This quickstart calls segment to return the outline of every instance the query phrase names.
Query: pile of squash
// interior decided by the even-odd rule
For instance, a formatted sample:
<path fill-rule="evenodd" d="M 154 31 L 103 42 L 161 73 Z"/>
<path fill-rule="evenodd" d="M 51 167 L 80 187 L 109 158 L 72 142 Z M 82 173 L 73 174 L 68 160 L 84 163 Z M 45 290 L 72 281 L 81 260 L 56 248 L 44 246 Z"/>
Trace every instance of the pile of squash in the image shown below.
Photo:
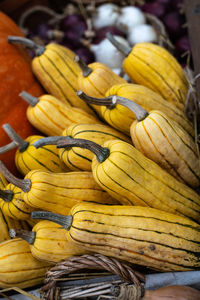
<path fill-rule="evenodd" d="M 200 184 L 200 170 L 198 152 L 194 139 L 194 129 L 184 112 L 188 84 L 183 70 L 174 57 L 165 49 L 157 45 L 149 43 L 140 43 L 127 50 L 108 33 L 108 39 L 126 54 L 123 67 L 133 83 L 127 82 L 103 64 L 96 62 L 87 65 L 70 50 L 60 45 L 52 43 L 44 47 L 26 39 L 14 23 L 0 12 L 0 50 L 5 70 L 0 66 L 0 76 L 3 82 L 0 97 L 6 112 L 11 111 L 11 115 L 0 111 L 2 136 L 0 152 L 0 288 L 15 286 L 23 288 L 41 284 L 47 269 L 56 263 L 71 256 L 94 252 L 110 256 L 159 271 L 182 271 L 200 269 L 200 196 L 195 190 Z M 36 55 L 30 64 L 25 48 L 34 50 Z M 14 162 L 21 177 L 12 171 Z M 33 135 L 33 128 L 37 129 L 37 134 Z"/>

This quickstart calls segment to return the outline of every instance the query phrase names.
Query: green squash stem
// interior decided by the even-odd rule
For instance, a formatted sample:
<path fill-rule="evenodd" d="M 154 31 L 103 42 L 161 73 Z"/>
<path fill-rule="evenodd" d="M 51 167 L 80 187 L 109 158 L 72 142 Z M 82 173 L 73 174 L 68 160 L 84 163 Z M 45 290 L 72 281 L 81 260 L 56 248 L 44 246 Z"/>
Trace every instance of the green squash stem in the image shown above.
<path fill-rule="evenodd" d="M 33 245 L 35 241 L 36 235 L 36 233 L 32 231 L 30 231 L 19 229 L 10 229 L 9 232 L 10 237 L 12 238 L 19 237 L 23 239 L 29 243 L 31 245 Z"/>
<path fill-rule="evenodd" d="M 105 98 L 97 98 L 86 95 L 83 91 L 79 90 L 78 92 L 77 90 L 77 95 L 88 104 L 102 105 L 108 107 L 109 109 L 113 109 L 117 104 L 119 104 L 127 108 L 132 111 L 135 115 L 137 120 L 140 121 L 144 120 L 149 114 L 148 113 L 146 110 L 136 103 L 126 98 L 115 95 L 109 96 Z"/>
<path fill-rule="evenodd" d="M 17 36 L 13 36 L 9 35 L 8 38 L 8 42 L 12 44 L 20 44 L 28 48 L 33 50 L 35 52 L 36 56 L 39 56 L 43 54 L 46 49 L 46 48 L 40 45 L 39 45 L 33 41 L 29 39 L 22 37 Z"/>
<path fill-rule="evenodd" d="M 76 55 L 74 58 L 74 61 L 77 62 L 82 71 L 82 73 L 84 77 L 88 77 L 89 75 L 90 74 L 91 74 L 93 70 L 87 66 L 87 65 L 80 57 Z"/>
<path fill-rule="evenodd" d="M 14 193 L 10 190 L 0 190 L 0 198 L 1 198 L 6 202 L 11 202 L 13 199 Z"/>
<path fill-rule="evenodd" d="M 24 141 L 16 132 L 9 124 L 3 124 L 3 126 L 2 126 L 5 131 L 10 138 L 13 142 L 14 143 L 15 143 L 18 148 L 20 152 L 24 152 L 28 147 L 29 146 L 29 142 Z"/>
<path fill-rule="evenodd" d="M 0 147 L 0 154 L 3 154 L 11 150 L 12 150 L 17 147 L 16 143 L 14 142 L 10 142 L 10 143 L 4 146 Z"/>
<path fill-rule="evenodd" d="M 73 218 L 71 215 L 65 216 L 57 213 L 53 213 L 45 211 L 35 211 L 31 213 L 31 217 L 34 219 L 42 219 L 51 221 L 56 223 L 60 225 L 66 229 L 67 230 L 69 230 L 72 224 Z"/>
<path fill-rule="evenodd" d="M 123 54 L 126 56 L 128 56 L 132 49 L 131 48 L 124 45 L 118 41 L 117 40 L 110 32 L 107 32 L 106 35 L 106 37 L 113 45 L 114 46 Z"/>
<path fill-rule="evenodd" d="M 66 139 L 66 137 L 62 136 L 50 136 L 52 137 L 48 137 L 42 138 L 33 143 L 33 146 L 37 149 L 43 146 L 50 145 L 57 145 L 57 143 L 59 140 Z"/>
<path fill-rule="evenodd" d="M 36 106 L 39 101 L 39 99 L 33 96 L 27 92 L 25 91 L 23 91 L 18 95 L 23 99 L 32 107 Z"/>
<path fill-rule="evenodd" d="M 110 150 L 107 148 L 105 148 L 94 142 L 88 140 L 82 139 L 76 139 L 68 137 L 65 137 L 67 138 L 58 141 L 57 144 L 57 148 L 65 148 L 78 147 L 90 150 L 90 151 L 96 155 L 98 161 L 101 163 L 106 160 L 109 156 L 110 154 Z"/>
<path fill-rule="evenodd" d="M 25 192 L 29 192 L 31 188 L 31 181 L 28 179 L 20 179 L 14 176 L 6 167 L 2 161 L 0 161 L 0 171 L 9 182 L 18 187 L 23 191 Z"/>

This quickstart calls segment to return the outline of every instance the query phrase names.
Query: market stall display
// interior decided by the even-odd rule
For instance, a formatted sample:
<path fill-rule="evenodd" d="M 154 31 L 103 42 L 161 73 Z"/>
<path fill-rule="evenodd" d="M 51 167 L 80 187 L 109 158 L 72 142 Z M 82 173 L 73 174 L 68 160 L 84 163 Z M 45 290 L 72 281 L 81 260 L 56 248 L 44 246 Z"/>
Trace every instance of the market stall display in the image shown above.
<path fill-rule="evenodd" d="M 200 154 L 199 147 L 200 107 L 198 99 L 199 70 L 197 53 L 194 49 L 194 33 L 191 34 L 192 57 L 185 24 L 188 19 L 189 32 L 197 25 L 198 9 L 196 1 L 192 1 L 193 10 L 188 8 L 188 2 L 167 0 L 147 1 L 72 1 L 66 4 L 59 0 L 56 8 L 52 0 L 40 5 L 28 1 L 9 10 L 3 1 L 4 11 L 0 12 L 0 44 L 2 89 L 0 159 L 0 229 L 0 295 L 6 297 L 7 292 L 13 289 L 33 299 L 51 300 L 108 298 L 113 299 L 166 299 L 172 295 L 176 298 L 199 300 L 200 198 Z M 40 296 L 28 292 L 33 289 L 42 291 Z M 92 272 L 91 267 L 102 271 Z M 195 17 L 191 21 L 191 12 Z M 177 280 L 172 282 L 171 276 Z"/>

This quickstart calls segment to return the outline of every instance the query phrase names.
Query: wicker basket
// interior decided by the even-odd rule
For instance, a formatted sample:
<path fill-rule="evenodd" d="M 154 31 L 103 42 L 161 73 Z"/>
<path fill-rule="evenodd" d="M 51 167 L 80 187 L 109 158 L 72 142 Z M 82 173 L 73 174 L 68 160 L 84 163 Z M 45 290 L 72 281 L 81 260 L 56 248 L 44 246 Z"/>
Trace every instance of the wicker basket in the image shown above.
<path fill-rule="evenodd" d="M 94 296 L 98 297 L 99 295 L 117 299 L 126 299 L 139 300 L 144 294 L 144 287 L 143 285 L 145 278 L 143 274 L 135 270 L 128 265 L 113 258 L 111 258 L 98 254 L 92 255 L 85 255 L 78 257 L 72 257 L 58 264 L 47 272 L 42 289 L 42 299 L 55 300 L 59 300 L 74 299 L 78 297 Z M 83 270 L 82 274 L 77 274 L 73 277 L 70 277 L 71 274 L 81 270 Z M 105 273 L 99 273 L 93 270 L 103 270 Z M 114 274 L 116 276 L 110 276 Z"/>

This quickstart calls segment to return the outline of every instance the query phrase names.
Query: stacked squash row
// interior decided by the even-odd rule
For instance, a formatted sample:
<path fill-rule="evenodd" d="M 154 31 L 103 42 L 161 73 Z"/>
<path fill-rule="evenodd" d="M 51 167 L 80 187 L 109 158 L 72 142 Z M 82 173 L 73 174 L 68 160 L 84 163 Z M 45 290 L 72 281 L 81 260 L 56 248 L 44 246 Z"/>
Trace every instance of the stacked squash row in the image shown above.
<path fill-rule="evenodd" d="M 32 286 L 41 282 L 47 269 L 53 264 L 70 256 L 92 252 L 96 252 L 161 271 L 182 271 L 199 269 L 200 265 L 199 253 L 200 247 L 200 197 L 195 190 L 200 184 L 200 172 L 198 152 L 194 139 L 194 128 L 185 115 L 184 107 L 188 84 L 183 71 L 173 56 L 160 46 L 148 43 L 140 43 L 132 49 L 124 49 L 109 33 L 108 37 L 112 43 L 127 55 L 124 61 L 124 70 L 134 83 L 128 83 L 105 66 L 97 62 L 87 65 L 69 49 L 53 43 L 43 47 L 25 38 L 9 36 L 8 41 L 13 44 L 21 44 L 34 50 L 36 55 L 32 62 L 33 72 L 48 94 L 36 97 L 23 90 L 19 96 L 28 103 L 27 116 L 29 122 L 43 134 L 22 139 L 8 123 L 3 125 L 4 130 L 11 140 L 10 144 L 0 148 L 0 154 L 17 147 L 15 163 L 24 180 L 15 176 L 0 162 L 1 182 L 0 190 L 1 226 L 5 226 L 5 233 L 0 234 L 0 286 L 5 287 L 14 285 L 22 288 Z M 32 229 L 24 227 L 27 222 Z"/>

